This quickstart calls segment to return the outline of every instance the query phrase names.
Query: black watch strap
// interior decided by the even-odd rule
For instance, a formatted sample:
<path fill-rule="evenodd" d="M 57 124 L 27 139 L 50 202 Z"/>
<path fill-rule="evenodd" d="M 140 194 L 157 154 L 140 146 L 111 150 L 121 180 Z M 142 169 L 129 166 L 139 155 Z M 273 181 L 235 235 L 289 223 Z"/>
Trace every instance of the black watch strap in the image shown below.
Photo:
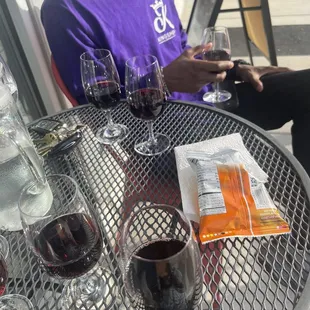
<path fill-rule="evenodd" d="M 233 61 L 234 65 L 235 66 L 231 69 L 226 71 L 227 75 L 226 76 L 226 80 L 231 80 L 236 81 L 240 79 L 237 76 L 237 67 L 239 64 L 244 65 L 251 65 L 251 64 L 241 59 L 240 59 Z"/>

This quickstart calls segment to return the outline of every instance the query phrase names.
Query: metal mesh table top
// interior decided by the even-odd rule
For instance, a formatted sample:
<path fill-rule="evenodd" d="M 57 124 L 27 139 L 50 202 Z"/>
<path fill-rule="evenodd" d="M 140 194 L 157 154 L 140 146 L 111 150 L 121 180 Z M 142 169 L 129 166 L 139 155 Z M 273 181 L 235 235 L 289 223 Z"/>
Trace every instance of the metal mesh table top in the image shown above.
<path fill-rule="evenodd" d="M 119 256 L 117 252 L 117 236 L 125 217 L 132 211 L 152 203 L 163 203 L 182 208 L 173 147 L 240 132 L 246 147 L 262 168 L 269 176 L 268 190 L 281 214 L 291 224 L 292 234 L 283 236 L 255 238 L 234 238 L 201 246 L 201 260 L 204 274 L 203 309 L 304 309 L 310 305 L 310 300 L 307 296 L 307 281 L 310 269 L 310 243 L 308 238 L 310 209 L 308 187 L 309 179 L 296 160 L 287 153 L 258 128 L 231 115 L 208 107 L 176 102 L 169 103 L 164 113 L 154 124 L 154 131 L 165 133 L 171 138 L 172 146 L 169 152 L 155 157 L 144 157 L 135 153 L 133 146 L 137 137 L 147 133 L 145 122 L 132 117 L 124 101 L 112 114 L 115 122 L 124 124 L 131 130 L 128 138 L 118 144 L 111 146 L 100 145 L 95 138 L 96 131 L 106 123 L 104 111 L 88 106 L 72 109 L 52 117 L 63 121 L 71 125 L 81 123 L 88 125 L 80 144 L 69 154 L 46 160 L 46 170 L 48 174 L 61 173 L 69 175 L 75 179 L 88 200 L 95 206 L 100 216 L 104 237 L 104 248 L 103 263 L 111 269 L 117 281 L 118 297 L 113 309 L 131 309 L 129 302 L 126 298 L 119 269 Z M 21 232 L 3 232 L 10 244 L 9 269 L 10 280 L 8 286 L 7 293 L 19 293 L 27 296 L 38 309 L 60 309 L 58 303 L 64 281 L 51 279 L 40 270 Z M 97 310 L 107 308 L 99 305 Z"/>

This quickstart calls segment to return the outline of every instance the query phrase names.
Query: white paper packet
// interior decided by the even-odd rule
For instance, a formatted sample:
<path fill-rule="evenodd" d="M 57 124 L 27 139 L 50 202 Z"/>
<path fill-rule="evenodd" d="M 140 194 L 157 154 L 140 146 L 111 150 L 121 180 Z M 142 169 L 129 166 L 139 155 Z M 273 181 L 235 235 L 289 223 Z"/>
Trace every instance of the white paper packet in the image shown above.
<path fill-rule="evenodd" d="M 182 201 L 183 209 L 184 212 L 189 219 L 199 223 L 198 191 L 197 181 L 195 171 L 191 168 L 187 158 L 188 151 L 202 151 L 210 157 L 219 152 L 223 153 L 222 159 L 229 163 L 231 152 L 238 152 L 238 158 L 244 165 L 249 174 L 259 182 L 265 183 L 268 179 L 267 175 L 258 165 L 252 157 L 244 145 L 240 133 L 228 135 L 192 144 L 180 146 L 174 148 L 176 159 L 177 169 Z M 231 150 L 228 153 L 227 150 Z"/>

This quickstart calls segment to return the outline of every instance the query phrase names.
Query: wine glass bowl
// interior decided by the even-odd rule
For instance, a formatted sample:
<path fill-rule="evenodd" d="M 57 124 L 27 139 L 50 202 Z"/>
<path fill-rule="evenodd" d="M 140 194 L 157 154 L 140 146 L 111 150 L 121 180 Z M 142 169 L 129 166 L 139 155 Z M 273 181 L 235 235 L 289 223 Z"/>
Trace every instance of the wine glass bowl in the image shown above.
<path fill-rule="evenodd" d="M 84 89 L 85 95 L 89 103 L 94 104 L 97 108 L 105 110 L 108 123 L 106 126 L 98 130 L 96 134 L 96 137 L 98 141 L 104 144 L 110 144 L 121 141 L 126 138 L 129 132 L 128 128 L 121 124 L 114 124 L 112 120 L 111 111 L 119 105 L 121 97 L 120 82 L 118 73 L 112 56 L 110 51 L 105 49 L 94 49 L 86 52 L 81 55 L 80 59 L 82 84 Z"/>
<path fill-rule="evenodd" d="M 231 58 L 231 48 L 229 35 L 227 27 L 216 26 L 214 27 L 209 27 L 204 30 L 202 38 L 202 45 L 206 45 L 211 44 L 211 48 L 203 52 L 203 59 L 209 61 L 229 61 Z M 231 98 L 231 94 L 227 91 L 219 89 L 219 84 L 217 81 L 214 85 L 214 91 L 210 91 L 204 94 L 203 99 L 206 103 L 207 102 L 214 104 L 223 102 L 227 101 Z"/>
<path fill-rule="evenodd" d="M 195 309 L 200 304 L 203 284 L 199 249 L 194 239 L 191 224 L 182 212 L 173 207 L 164 205 L 156 205 L 144 208 L 139 211 L 131 215 L 126 221 L 122 230 L 120 243 L 122 262 L 122 269 L 126 292 L 132 304 L 135 309 L 155 309 L 168 310 L 172 309 L 185 310 L 190 310 Z"/>
<path fill-rule="evenodd" d="M 19 208 L 24 231 L 26 238 L 38 260 L 39 264 L 50 276 L 65 279 L 74 279 L 67 282 L 63 291 L 61 302 L 61 309 L 71 309 L 72 305 L 78 308 L 81 301 L 88 302 L 95 304 L 100 303 L 105 295 L 106 289 L 104 278 L 113 278 L 110 272 L 103 268 L 99 268 L 97 264 L 101 256 L 103 248 L 103 241 L 99 223 L 97 221 L 98 217 L 79 189 L 77 183 L 70 177 L 63 175 L 53 175 L 46 178 L 51 190 L 53 198 L 52 206 L 47 213 L 39 217 L 33 214 L 31 207 L 32 203 L 40 192 L 40 185 L 37 181 L 29 183 L 22 191 L 19 202 Z"/>
<path fill-rule="evenodd" d="M 136 152 L 143 155 L 150 156 L 157 155 L 162 153 L 169 149 L 170 145 L 170 140 L 166 135 L 153 132 L 153 121 L 157 119 L 164 111 L 166 104 L 166 98 L 161 70 L 156 57 L 151 55 L 134 56 L 126 62 L 126 74 L 125 85 L 127 98 L 129 109 L 136 118 L 143 120 L 147 123 L 149 133 L 148 136 L 139 138 L 135 143 L 134 147 Z"/>

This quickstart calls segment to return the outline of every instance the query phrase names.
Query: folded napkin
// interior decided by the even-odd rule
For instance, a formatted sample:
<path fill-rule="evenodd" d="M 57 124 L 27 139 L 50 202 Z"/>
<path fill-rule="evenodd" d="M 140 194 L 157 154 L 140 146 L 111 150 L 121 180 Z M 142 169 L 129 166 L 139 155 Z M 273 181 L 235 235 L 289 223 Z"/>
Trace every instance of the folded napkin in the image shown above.
<path fill-rule="evenodd" d="M 267 182 L 268 177 L 257 164 L 245 147 L 240 134 L 238 133 L 212 139 L 192 144 L 180 146 L 174 148 L 176 160 L 179 184 L 180 186 L 183 209 L 186 216 L 191 220 L 199 223 L 198 189 L 196 175 L 192 169 L 186 157 L 188 151 L 202 151 L 208 154 L 213 154 L 227 148 L 238 151 L 249 174 L 253 176 L 261 182 Z"/>

